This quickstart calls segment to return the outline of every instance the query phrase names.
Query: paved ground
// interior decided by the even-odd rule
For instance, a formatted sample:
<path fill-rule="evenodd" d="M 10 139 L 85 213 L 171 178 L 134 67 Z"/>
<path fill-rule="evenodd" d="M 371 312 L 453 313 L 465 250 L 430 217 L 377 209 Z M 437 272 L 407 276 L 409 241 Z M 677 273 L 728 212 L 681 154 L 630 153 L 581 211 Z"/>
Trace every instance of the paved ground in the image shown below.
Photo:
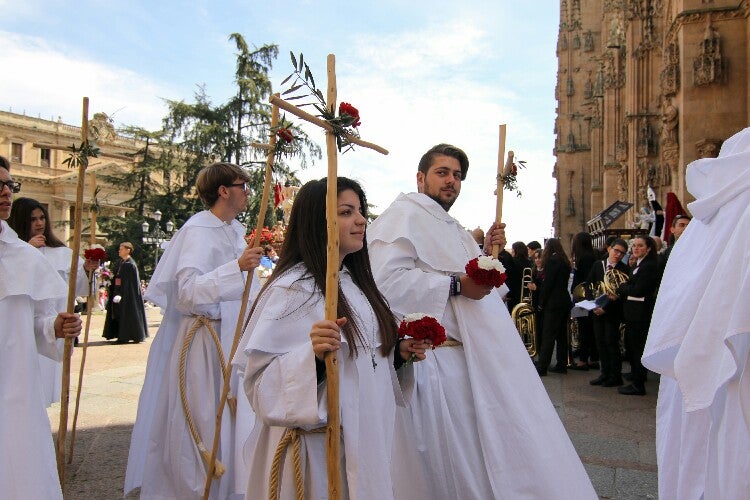
<path fill-rule="evenodd" d="M 657 383 L 652 376 L 646 386 L 648 393 L 645 397 L 617 395 L 616 389 L 589 386 L 588 381 L 598 373 L 569 371 L 567 375 L 551 374 L 543 379 L 546 388 L 563 421 L 600 497 L 625 500 L 657 497 L 657 482 L 655 448 L 655 412 Z M 137 402 L 144 375 L 148 350 L 161 318 L 158 309 L 147 309 L 147 315 L 152 338 L 141 344 L 115 345 L 101 339 L 102 314 L 95 314 L 90 335 L 74 456 L 71 464 L 66 467 L 65 498 L 69 500 L 105 500 L 121 498 L 131 430 L 136 416 Z M 70 416 L 72 422 L 81 351 L 81 347 L 74 350 Z M 59 418 L 59 403 L 48 410 L 53 429 L 57 429 Z M 137 492 L 127 498 L 138 498 Z"/>

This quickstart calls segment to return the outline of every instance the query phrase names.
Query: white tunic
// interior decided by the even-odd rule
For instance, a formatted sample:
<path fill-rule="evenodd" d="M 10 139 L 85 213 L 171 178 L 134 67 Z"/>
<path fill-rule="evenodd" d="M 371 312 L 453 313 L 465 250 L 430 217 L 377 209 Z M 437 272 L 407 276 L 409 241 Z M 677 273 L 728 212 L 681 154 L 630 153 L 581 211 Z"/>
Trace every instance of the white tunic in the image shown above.
<path fill-rule="evenodd" d="M 597 498 L 589 479 L 541 382 L 497 291 L 478 301 L 459 296 L 449 297 L 450 274 L 463 272 L 467 262 L 480 254 L 479 248 L 468 232 L 431 198 L 419 193 L 401 194 L 367 229 L 370 256 L 376 281 L 396 313 L 403 315 L 419 312 L 435 316 L 445 326 L 448 336 L 463 343 L 463 347 L 441 347 L 429 352 L 426 360 L 415 365 L 417 388 L 409 417 L 415 430 L 431 490 L 429 499 L 444 499 Z"/>
<path fill-rule="evenodd" d="M 688 166 L 686 177 L 687 187 L 697 200 L 687 205 L 694 217 L 676 244 L 670 256 L 660 288 L 643 357 L 643 365 L 661 375 L 657 412 L 657 456 L 659 471 L 659 497 L 663 499 L 701 498 L 712 499 L 748 498 L 750 491 L 750 375 L 747 368 L 750 361 L 750 245 L 750 127 L 725 141 L 718 157 L 697 160 Z"/>
<path fill-rule="evenodd" d="M 246 357 L 245 390 L 259 420 L 247 444 L 250 470 L 246 499 L 267 499 L 272 460 L 278 443 L 287 427 L 307 430 L 324 427 L 327 419 L 325 382 L 317 384 L 315 358 L 309 335 L 312 324 L 324 318 L 324 298 L 302 264 L 298 264 L 275 281 L 260 297 L 243 339 L 243 351 Z M 353 310 L 365 341 L 357 343 L 358 355 L 352 360 L 349 347 L 344 337 L 338 356 L 340 380 L 340 403 L 342 434 L 342 454 L 343 498 L 370 499 L 394 499 L 393 487 L 396 473 L 392 470 L 393 438 L 397 403 L 403 406 L 403 397 L 393 365 L 393 354 L 385 358 L 379 352 L 380 338 L 376 317 L 368 301 L 344 268 L 339 275 L 340 286 Z M 301 441 L 305 498 L 327 499 L 326 441 L 324 433 L 302 434 Z M 286 454 L 282 465 L 280 499 L 295 499 L 291 448 Z M 412 368 L 404 367 L 399 370 L 407 391 Z M 238 355 L 236 362 L 243 362 Z"/>
<path fill-rule="evenodd" d="M 56 272 L 38 251 L 20 239 L 5 221 L 0 221 L 0 316 L 4 325 L 0 330 L 0 433 L 0 498 L 35 500 L 62 499 L 49 420 L 41 400 L 41 385 L 37 358 L 39 352 L 55 358 L 58 354 L 54 341 L 55 302 L 66 295 L 67 288 Z"/>
<path fill-rule="evenodd" d="M 60 400 L 62 379 L 62 363 L 40 354 L 39 359 L 44 405 L 48 406 Z M 67 247 L 44 247 L 38 247 L 38 249 L 58 273 L 67 285 L 69 281 L 72 250 Z M 84 260 L 79 258 L 75 293 L 79 296 L 88 296 L 88 281 L 86 273 L 83 267 Z M 67 293 L 65 297 L 61 298 L 56 305 L 56 310 L 61 313 L 67 310 Z M 57 339 L 56 344 L 62 358 L 64 339 Z"/>
<path fill-rule="evenodd" d="M 227 363 L 244 289 L 245 273 L 241 272 L 237 260 L 246 246 L 244 239 L 245 229 L 239 222 L 225 223 L 207 210 L 192 216 L 175 235 L 160 261 L 144 297 L 163 309 L 164 317 L 150 350 L 145 378 L 132 437 L 125 483 L 125 493 L 141 485 L 141 499 L 167 499 L 184 500 L 202 497 L 205 481 L 205 465 L 190 434 L 180 398 L 178 372 L 183 342 L 197 315 L 208 316 L 221 340 L 224 358 Z M 222 386 L 221 368 L 216 347 L 207 329 L 202 326 L 196 333 L 186 360 L 186 377 L 190 412 L 206 449 L 210 452 L 213 440 L 217 408 Z M 220 448 L 217 457 L 228 471 L 220 478 L 213 481 L 210 498 L 221 499 L 244 494 L 246 475 L 240 449 L 252 429 L 254 417 L 244 398 L 238 398 L 237 419 L 233 418 L 227 407 L 223 413 Z M 237 380 L 233 380 L 232 391 L 236 395 Z"/>

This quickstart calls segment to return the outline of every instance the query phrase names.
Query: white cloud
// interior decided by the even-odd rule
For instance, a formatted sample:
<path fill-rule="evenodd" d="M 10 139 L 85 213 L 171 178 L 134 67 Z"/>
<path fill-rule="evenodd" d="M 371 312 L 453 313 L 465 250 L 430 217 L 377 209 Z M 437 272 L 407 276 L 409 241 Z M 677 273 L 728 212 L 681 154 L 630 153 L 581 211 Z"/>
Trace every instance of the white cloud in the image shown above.
<path fill-rule="evenodd" d="M 0 78 L 0 108 L 14 112 L 56 119 L 59 115 L 65 123 L 77 124 L 80 120 L 82 98 L 87 95 L 90 99 L 90 115 L 101 110 L 114 117 L 117 124 L 135 124 L 151 129 L 158 128 L 166 108 L 159 97 L 171 97 L 179 94 L 167 85 L 149 79 L 135 72 L 84 59 L 65 47 L 53 47 L 40 38 L 18 35 L 0 31 L 0 67 L 14 73 L 14 78 Z"/>

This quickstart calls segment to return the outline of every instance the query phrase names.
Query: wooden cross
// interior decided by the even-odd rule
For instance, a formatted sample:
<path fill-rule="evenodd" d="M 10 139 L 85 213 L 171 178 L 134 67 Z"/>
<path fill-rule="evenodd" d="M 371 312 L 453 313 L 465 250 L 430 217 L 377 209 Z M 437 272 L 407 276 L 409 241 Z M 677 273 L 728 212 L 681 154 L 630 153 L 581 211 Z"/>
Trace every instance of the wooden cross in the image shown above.
<path fill-rule="evenodd" d="M 58 472 L 62 489 L 64 489 L 64 472 L 65 450 L 68 416 L 70 381 L 70 366 L 73 342 L 71 338 L 65 338 L 62 365 L 62 380 L 60 417 L 58 431 L 56 453 Z M 78 263 L 80 255 L 82 211 L 85 174 L 87 163 L 86 158 L 78 163 L 78 179 L 76 193 L 76 202 L 74 212 L 74 233 L 69 280 L 69 285 L 66 310 L 69 314 L 74 312 L 75 300 L 76 295 L 75 290 L 78 271 Z M 89 101 L 88 97 L 83 97 L 81 137 L 83 145 L 88 139 L 88 115 Z"/>
<path fill-rule="evenodd" d="M 325 319 L 333 322 L 337 319 L 338 280 L 339 260 L 339 234 L 337 220 L 337 144 L 333 126 L 327 122 L 306 112 L 275 95 L 271 99 L 271 103 L 292 114 L 325 130 L 328 166 L 326 208 L 327 232 L 327 257 L 325 303 Z M 342 481 L 339 468 L 340 452 L 340 423 L 338 362 L 336 352 L 328 352 L 325 357 L 327 388 L 327 453 L 328 493 L 329 499 L 337 500 L 341 498 Z M 330 53 L 327 57 L 327 72 L 328 80 L 326 104 L 330 113 L 335 115 L 337 96 L 335 64 L 335 56 Z M 383 154 L 388 154 L 387 150 L 375 144 L 364 141 L 351 134 L 345 133 L 345 137 L 348 142 L 372 149 Z"/>
<path fill-rule="evenodd" d="M 499 139 L 498 162 L 497 170 L 496 203 L 496 212 L 495 223 L 499 225 L 501 222 L 503 205 L 504 177 L 512 172 L 513 164 L 514 152 L 509 150 L 508 154 L 507 161 L 504 161 L 505 157 L 506 127 L 505 123 L 499 126 Z M 493 258 L 497 259 L 501 250 L 498 244 L 492 244 L 492 254 Z"/>
<path fill-rule="evenodd" d="M 231 362 L 238 347 L 242 332 L 252 280 L 252 271 L 250 271 L 246 281 L 232 345 L 226 366 L 224 369 L 222 391 L 217 412 L 214 435 L 210 457 L 207 466 L 207 473 L 203 496 L 204 500 L 208 499 L 212 482 L 214 477 L 216 457 L 218 452 L 224 407 L 227 402 L 230 388 L 231 368 Z M 250 245 L 254 247 L 259 246 L 269 198 L 272 178 L 272 171 L 275 158 L 276 130 L 279 120 L 279 108 L 273 104 L 269 140 L 268 144 L 261 145 L 267 152 L 264 183 L 260 208 L 254 240 Z"/>

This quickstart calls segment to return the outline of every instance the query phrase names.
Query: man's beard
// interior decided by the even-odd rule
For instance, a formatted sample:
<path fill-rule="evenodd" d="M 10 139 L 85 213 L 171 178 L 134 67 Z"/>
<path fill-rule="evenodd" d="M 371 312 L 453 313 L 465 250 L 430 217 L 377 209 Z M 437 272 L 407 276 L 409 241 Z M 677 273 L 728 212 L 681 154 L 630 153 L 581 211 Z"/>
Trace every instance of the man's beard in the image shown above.
<path fill-rule="evenodd" d="M 452 201 L 448 202 L 444 201 L 439 198 L 439 196 L 435 196 L 425 193 L 429 197 L 435 201 L 447 212 L 448 212 L 451 207 L 456 200 L 458 198 L 454 198 Z"/>

